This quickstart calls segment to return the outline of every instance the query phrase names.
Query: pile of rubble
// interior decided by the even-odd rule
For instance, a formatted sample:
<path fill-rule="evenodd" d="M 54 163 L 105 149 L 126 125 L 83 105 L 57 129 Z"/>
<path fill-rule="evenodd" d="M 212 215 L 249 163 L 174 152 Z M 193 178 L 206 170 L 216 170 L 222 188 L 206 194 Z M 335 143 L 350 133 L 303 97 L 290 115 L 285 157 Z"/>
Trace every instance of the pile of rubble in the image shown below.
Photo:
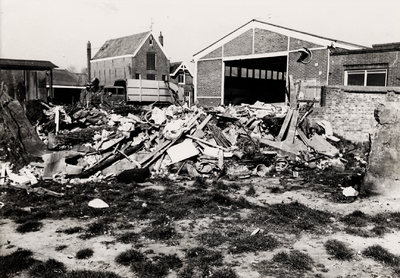
<path fill-rule="evenodd" d="M 312 106 L 292 107 L 286 104 L 276 105 L 257 102 L 252 105 L 244 104 L 237 106 L 206 108 L 196 105 L 192 107 L 173 105 L 163 107 L 152 105 L 136 107 L 127 105 L 105 109 L 100 106 L 63 107 L 37 102 L 35 109 L 43 111 L 43 115 L 34 119 L 28 114 L 34 129 L 43 146 L 39 146 L 34 136 L 27 140 L 22 140 L 26 151 L 32 150 L 31 144 L 35 141 L 35 152 L 30 153 L 38 159 L 18 168 L 5 160 L 0 163 L 0 184 L 7 183 L 18 186 L 25 186 L 36 183 L 40 180 L 52 180 L 63 184 L 116 179 L 121 182 L 142 182 L 149 178 L 167 177 L 173 179 L 204 177 L 226 177 L 230 179 L 247 178 L 253 175 L 261 177 L 284 171 L 296 177 L 298 169 L 306 167 L 319 170 L 331 167 L 345 171 L 347 160 L 342 156 L 352 150 L 340 145 L 340 139 L 334 136 L 330 123 L 326 121 L 317 121 L 307 118 L 312 112 Z M 358 158 L 361 168 L 356 170 L 364 171 L 366 165 L 365 154 L 359 153 Z"/>

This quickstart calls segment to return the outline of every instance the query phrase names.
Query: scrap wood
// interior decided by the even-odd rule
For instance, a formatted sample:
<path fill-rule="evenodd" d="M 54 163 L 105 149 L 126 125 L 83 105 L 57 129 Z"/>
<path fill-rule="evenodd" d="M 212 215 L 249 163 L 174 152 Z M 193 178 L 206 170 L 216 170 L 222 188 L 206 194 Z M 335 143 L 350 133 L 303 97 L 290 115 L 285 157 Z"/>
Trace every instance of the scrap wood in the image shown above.
<path fill-rule="evenodd" d="M 223 147 L 228 148 L 232 146 L 232 144 L 225 136 L 222 132 L 215 124 L 209 123 L 208 122 L 207 126 L 212 135 L 217 143 L 218 144 Z"/>
<path fill-rule="evenodd" d="M 113 156 L 95 165 L 88 169 L 87 169 L 77 176 L 77 178 L 87 178 L 107 167 L 120 160 L 125 158 L 124 154 L 119 153 L 118 153 Z M 142 142 L 134 146 L 129 146 L 123 153 L 128 156 L 136 152 L 143 147 L 144 144 L 142 140 Z"/>
<path fill-rule="evenodd" d="M 339 154 L 339 150 L 328 142 L 321 136 L 317 134 L 314 134 L 309 140 L 306 136 L 301 130 L 297 130 L 297 132 L 302 141 L 308 146 L 312 148 L 316 152 L 325 155 L 329 157 L 333 157 L 338 154 Z"/>
<path fill-rule="evenodd" d="M 196 140 L 200 142 L 216 148 L 222 149 L 223 150 L 229 152 L 229 149 L 218 145 L 214 144 L 202 139 L 198 138 L 194 136 L 188 135 L 186 135 L 186 137 Z"/>
<path fill-rule="evenodd" d="M 282 139 L 284 135 L 285 134 L 292 117 L 293 113 L 293 109 L 289 109 L 287 114 L 283 123 L 280 131 L 276 139 L 278 141 L 282 141 Z"/>
<path fill-rule="evenodd" d="M 200 117 L 201 113 L 202 112 L 198 112 L 197 114 L 192 117 L 185 123 L 183 128 L 180 134 L 175 138 L 174 139 L 165 141 L 166 143 L 160 148 L 152 153 L 150 156 L 139 162 L 142 166 L 144 168 L 148 167 L 149 166 L 162 155 L 166 152 L 168 148 L 177 142 L 182 136 L 184 134 L 191 129 L 196 122 L 199 117 Z"/>
<path fill-rule="evenodd" d="M 204 136 L 204 132 L 202 131 L 203 129 L 212 118 L 213 117 L 210 113 L 197 127 L 193 134 L 192 135 L 196 137 L 200 137 Z"/>
<path fill-rule="evenodd" d="M 57 197 L 61 197 L 64 196 L 64 193 L 60 193 L 41 187 L 31 187 L 27 185 L 17 184 L 7 184 L 9 185 L 5 185 L 9 188 L 22 189 L 27 191 L 27 194 L 34 193 L 40 195 L 45 195 L 45 194 Z"/>

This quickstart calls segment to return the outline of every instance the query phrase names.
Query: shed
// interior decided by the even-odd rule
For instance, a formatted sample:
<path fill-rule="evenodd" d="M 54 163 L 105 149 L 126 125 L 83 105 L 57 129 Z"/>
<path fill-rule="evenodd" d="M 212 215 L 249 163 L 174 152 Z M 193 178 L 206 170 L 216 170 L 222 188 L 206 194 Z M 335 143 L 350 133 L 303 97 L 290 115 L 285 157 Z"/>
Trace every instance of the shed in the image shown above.
<path fill-rule="evenodd" d="M 312 99 L 320 97 L 320 87 L 328 84 L 329 72 L 329 60 L 330 50 L 334 48 L 353 50 L 367 48 L 363 46 L 315 35 L 253 19 L 197 53 L 193 57 L 195 64 L 195 98 L 201 105 L 210 106 L 246 103 L 252 103 L 259 101 L 270 103 L 277 103 L 284 102 L 289 100 L 288 90 L 291 76 L 293 82 L 300 81 L 306 85 L 305 98 Z"/>
<path fill-rule="evenodd" d="M 54 98 L 53 100 L 54 104 L 72 104 L 80 100 L 81 91 L 86 88 L 86 78 L 80 74 L 72 73 L 65 69 L 55 69 L 53 72 L 53 82 Z M 50 88 L 50 84 L 48 82 L 47 86 L 48 90 Z"/>
<path fill-rule="evenodd" d="M 3 85 L 6 92 L 9 96 L 21 102 L 28 100 L 39 99 L 46 101 L 50 98 L 54 98 L 53 89 L 53 69 L 58 68 L 58 67 L 49 61 L 35 60 L 0 59 L 0 81 Z M 46 80 L 49 80 L 49 93 L 46 89 Z"/>

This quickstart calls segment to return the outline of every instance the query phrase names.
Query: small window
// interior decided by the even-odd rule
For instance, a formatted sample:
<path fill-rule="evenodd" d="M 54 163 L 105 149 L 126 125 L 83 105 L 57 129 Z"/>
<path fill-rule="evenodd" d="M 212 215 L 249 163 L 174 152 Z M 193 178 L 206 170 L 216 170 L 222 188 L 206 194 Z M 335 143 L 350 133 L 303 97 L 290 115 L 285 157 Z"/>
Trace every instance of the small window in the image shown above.
<path fill-rule="evenodd" d="M 231 76 L 234 77 L 238 77 L 238 68 L 236 67 L 232 67 L 231 70 Z"/>
<path fill-rule="evenodd" d="M 345 85 L 352 86 L 386 86 L 387 72 L 387 70 L 353 70 L 351 71 L 345 71 Z"/>
<path fill-rule="evenodd" d="M 140 73 L 135 73 L 135 79 L 140 79 Z"/>
<path fill-rule="evenodd" d="M 278 72 L 278 78 L 279 80 L 283 80 L 283 73 L 282 72 Z"/>
<path fill-rule="evenodd" d="M 248 69 L 248 76 L 249 78 L 253 78 L 253 69 Z"/>
<path fill-rule="evenodd" d="M 147 80 L 156 80 L 155 75 L 156 74 L 147 74 Z"/>
<path fill-rule="evenodd" d="M 225 76 L 230 76 L 231 74 L 231 68 L 229 66 L 225 66 Z"/>
<path fill-rule="evenodd" d="M 156 57 L 155 53 L 147 53 L 147 70 L 155 70 L 156 66 Z"/>
<path fill-rule="evenodd" d="M 278 74 L 278 72 L 277 71 L 273 71 L 272 74 L 272 78 L 273 80 L 277 80 Z"/>
<path fill-rule="evenodd" d="M 178 78 L 178 83 L 180 84 L 184 84 L 185 82 L 185 77 L 184 73 L 179 73 Z"/>
<path fill-rule="evenodd" d="M 242 78 L 246 78 L 247 76 L 247 68 L 241 68 L 241 76 Z"/>
<path fill-rule="evenodd" d="M 267 79 L 272 79 L 272 72 L 273 71 L 269 70 L 267 72 Z"/>
<path fill-rule="evenodd" d="M 162 75 L 162 80 L 164 81 L 168 81 L 167 78 L 167 76 L 166 75 Z"/>
<path fill-rule="evenodd" d="M 260 70 L 259 69 L 255 69 L 254 72 L 254 78 L 259 79 L 260 77 Z"/>
<path fill-rule="evenodd" d="M 260 73 L 260 77 L 261 79 L 265 79 L 266 77 L 266 70 L 261 70 Z"/>

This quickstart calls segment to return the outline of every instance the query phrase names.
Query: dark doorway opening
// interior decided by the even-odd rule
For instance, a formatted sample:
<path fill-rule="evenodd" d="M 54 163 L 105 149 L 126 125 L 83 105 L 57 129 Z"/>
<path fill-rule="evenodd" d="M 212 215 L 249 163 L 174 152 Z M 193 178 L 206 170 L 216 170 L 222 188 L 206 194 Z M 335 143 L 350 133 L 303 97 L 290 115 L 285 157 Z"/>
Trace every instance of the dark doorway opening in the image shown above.
<path fill-rule="evenodd" d="M 252 59 L 235 60 L 231 61 L 225 61 L 224 103 L 226 105 L 231 104 L 235 105 L 243 103 L 253 104 L 257 101 L 268 103 L 277 103 L 285 101 L 286 74 L 287 62 L 287 56 L 278 56 L 276 57 L 271 57 Z"/>

